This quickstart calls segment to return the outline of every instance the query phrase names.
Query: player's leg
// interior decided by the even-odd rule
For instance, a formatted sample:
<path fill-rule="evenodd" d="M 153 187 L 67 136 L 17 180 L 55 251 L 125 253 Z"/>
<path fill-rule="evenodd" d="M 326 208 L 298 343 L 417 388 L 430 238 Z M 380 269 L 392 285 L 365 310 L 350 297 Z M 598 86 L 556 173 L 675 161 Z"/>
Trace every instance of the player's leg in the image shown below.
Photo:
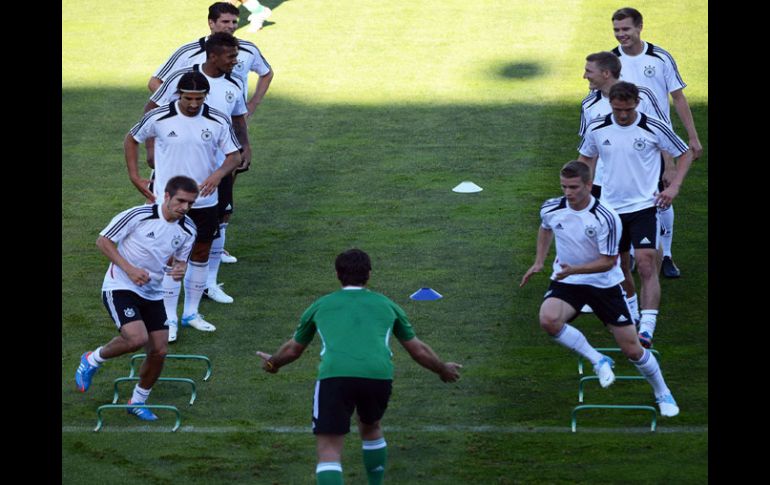
<path fill-rule="evenodd" d="M 161 301 L 148 301 L 143 308 L 144 322 L 148 335 L 147 342 L 145 346 L 146 356 L 139 370 L 139 382 L 135 385 L 132 396 L 127 404 L 145 404 L 148 398 L 153 386 L 161 374 L 167 352 L 168 342 L 168 329 L 165 325 L 165 311 Z M 146 408 L 127 408 L 128 413 L 134 415 L 143 420 L 153 421 L 157 419 L 156 415 Z"/>
<path fill-rule="evenodd" d="M 163 300 L 166 316 L 166 325 L 169 329 L 168 342 L 175 342 L 177 339 L 178 323 L 179 320 L 177 311 L 179 298 L 180 297 L 182 281 L 175 280 L 168 274 L 174 261 L 171 257 L 164 268 L 164 274 L 161 285 L 163 293 Z"/>
<path fill-rule="evenodd" d="M 658 238 L 660 230 L 656 207 L 652 207 L 634 213 L 629 225 L 632 243 L 636 250 L 637 269 L 641 282 L 641 298 L 640 302 L 641 312 L 639 331 L 639 340 L 646 349 L 652 347 L 652 340 L 654 335 L 661 295 L 657 264 L 658 258 Z"/>
<path fill-rule="evenodd" d="M 665 278 L 679 278 L 681 274 L 680 271 L 673 261 L 672 252 L 672 247 L 674 227 L 674 219 L 675 215 L 673 205 L 671 205 L 666 208 L 659 211 L 659 215 L 661 224 L 661 235 L 660 237 L 662 250 L 661 273 Z"/>
<path fill-rule="evenodd" d="M 631 310 L 631 314 L 635 323 L 639 321 L 638 294 L 636 290 L 633 274 L 631 251 L 632 247 L 631 240 L 631 234 L 629 227 L 634 214 L 621 214 L 622 229 L 621 238 L 619 242 L 620 263 L 620 267 L 624 275 L 624 280 L 621 284 L 626 296 L 625 297 Z"/>
<path fill-rule="evenodd" d="M 221 288 L 217 281 L 226 239 L 226 229 L 228 225 L 229 215 L 232 211 L 232 197 L 233 179 L 231 174 L 222 179 L 218 188 L 218 206 L 219 236 L 212 241 L 208 262 L 208 273 L 206 287 L 204 294 L 209 298 L 219 303 L 233 303 L 233 298 L 225 293 Z"/>
<path fill-rule="evenodd" d="M 392 389 L 392 380 L 360 379 L 361 385 L 356 403 L 358 427 L 362 442 L 362 455 L 369 485 L 382 485 L 388 457 L 387 444 L 380 423 L 388 404 Z"/>
<path fill-rule="evenodd" d="M 595 350 L 590 344 L 582 332 L 568 323 L 577 315 L 577 308 L 581 308 L 587 301 L 580 295 L 580 285 L 569 285 L 552 281 L 540 310 L 540 324 L 544 331 L 553 338 L 555 342 L 581 355 L 592 363 L 595 371 L 599 375 L 601 387 L 606 387 L 614 382 L 614 375 L 611 369 L 615 363 L 611 359 Z"/>
<path fill-rule="evenodd" d="M 133 292 L 121 290 L 103 291 L 103 302 L 119 331 L 119 335 L 103 346 L 98 347 L 94 351 L 86 352 L 81 355 L 80 363 L 76 371 L 75 378 L 76 385 L 79 391 L 86 392 L 90 386 L 93 376 L 101 365 L 107 360 L 139 349 L 147 342 L 147 334 L 136 296 Z"/>
<path fill-rule="evenodd" d="M 218 209 L 216 205 L 210 207 L 194 209 L 189 212 L 198 229 L 195 242 L 193 246 L 184 280 L 185 296 L 182 318 L 182 327 L 190 326 L 202 331 L 215 331 L 216 327 L 203 319 L 198 310 L 208 276 L 208 260 L 212 242 L 218 235 Z"/>
<path fill-rule="evenodd" d="M 330 378 L 316 381 L 313 404 L 312 427 L 317 439 L 317 453 L 318 461 L 316 469 L 317 485 L 338 485 L 343 484 L 341 458 L 345 435 L 350 431 L 350 421 L 354 408 L 354 399 L 349 384 L 350 378 Z"/>
<path fill-rule="evenodd" d="M 316 481 L 317 485 L 343 485 L 343 479 L 341 461 L 341 457 L 345 435 L 320 434 L 316 434 L 318 463 L 316 469 Z"/>

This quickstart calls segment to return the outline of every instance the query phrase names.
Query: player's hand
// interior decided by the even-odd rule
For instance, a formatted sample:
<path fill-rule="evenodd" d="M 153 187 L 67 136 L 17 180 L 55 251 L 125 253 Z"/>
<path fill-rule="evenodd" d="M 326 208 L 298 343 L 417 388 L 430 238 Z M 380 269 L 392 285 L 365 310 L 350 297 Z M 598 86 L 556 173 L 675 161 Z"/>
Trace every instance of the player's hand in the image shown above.
<path fill-rule="evenodd" d="M 555 277 L 557 280 L 561 280 L 572 274 L 574 274 L 573 269 L 569 264 L 564 263 L 560 263 L 560 265 L 562 269 L 563 270 L 557 273 L 556 273 Z"/>
<path fill-rule="evenodd" d="M 528 281 L 533 274 L 542 271 L 543 265 L 541 264 L 534 264 L 533 266 L 529 268 L 523 277 L 520 283 L 520 288 L 524 286 Z"/>
<path fill-rule="evenodd" d="M 139 178 L 137 179 L 131 179 L 132 184 L 138 189 L 141 194 L 145 197 L 154 203 L 156 199 L 155 195 L 148 189 L 152 181 L 148 179 Z"/>
<path fill-rule="evenodd" d="M 696 139 L 690 139 L 689 141 L 689 145 L 693 152 L 693 160 L 697 160 L 703 153 L 703 148 L 698 138 L 694 138 Z"/>
<path fill-rule="evenodd" d="M 221 180 L 221 176 L 217 176 L 217 172 L 215 172 L 207 178 L 199 187 L 201 197 L 207 196 L 213 193 L 217 189 L 219 184 Z"/>
<path fill-rule="evenodd" d="M 169 271 L 166 273 L 175 281 L 181 281 L 184 277 L 186 273 L 187 267 L 187 263 L 183 261 L 176 261 Z"/>
<path fill-rule="evenodd" d="M 262 367 L 266 372 L 274 374 L 278 372 L 278 368 L 274 366 L 270 359 L 272 355 L 259 351 L 256 351 L 256 355 L 260 357 L 263 361 L 262 363 Z"/>
<path fill-rule="evenodd" d="M 679 193 L 679 188 L 675 186 L 670 185 L 663 191 L 656 195 L 655 202 L 656 206 L 662 209 L 666 209 L 672 204 L 673 200 Z"/>
<path fill-rule="evenodd" d="M 463 366 L 460 364 L 452 362 L 448 362 L 443 364 L 443 368 L 439 374 L 440 377 L 443 382 L 453 382 L 457 381 L 460 377 L 459 371 Z"/>
<path fill-rule="evenodd" d="M 141 286 L 149 282 L 151 278 L 149 272 L 142 268 L 135 267 L 131 267 L 127 272 L 127 274 L 133 283 L 137 285 L 137 286 Z"/>

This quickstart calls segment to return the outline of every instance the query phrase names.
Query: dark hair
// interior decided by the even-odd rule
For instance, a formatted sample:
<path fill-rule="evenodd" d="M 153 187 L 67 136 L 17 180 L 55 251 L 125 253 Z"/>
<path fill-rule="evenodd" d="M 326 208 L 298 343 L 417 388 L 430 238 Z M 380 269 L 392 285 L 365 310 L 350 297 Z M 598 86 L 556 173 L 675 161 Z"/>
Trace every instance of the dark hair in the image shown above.
<path fill-rule="evenodd" d="M 227 2 L 217 2 L 209 6 L 208 20 L 216 21 L 223 14 L 227 13 L 239 16 L 240 13 L 238 8 L 231 4 Z"/>
<path fill-rule="evenodd" d="M 630 17 L 634 26 L 637 27 L 641 26 L 643 21 L 642 14 L 638 10 L 629 7 L 625 7 L 615 11 L 612 17 L 612 21 L 621 20 Z"/>
<path fill-rule="evenodd" d="M 177 85 L 177 93 L 181 93 L 183 90 L 200 91 L 207 93 L 210 91 L 210 86 L 208 81 L 202 73 L 198 71 L 191 71 L 182 75 Z"/>
<path fill-rule="evenodd" d="M 616 99 L 623 101 L 627 101 L 631 100 L 635 101 L 639 101 L 639 90 L 635 84 L 623 81 L 621 81 L 611 86 L 609 93 L 609 100 L 610 102 Z"/>
<path fill-rule="evenodd" d="M 588 55 L 585 61 L 596 63 L 597 67 L 602 71 L 606 70 L 610 71 L 613 77 L 617 79 L 620 78 L 620 74 L 622 65 L 620 60 L 617 56 L 610 52 L 603 51 Z"/>
<path fill-rule="evenodd" d="M 178 175 L 171 178 L 167 183 L 164 190 L 172 197 L 180 190 L 185 192 L 199 194 L 199 189 L 197 183 L 190 177 Z"/>
<path fill-rule="evenodd" d="M 359 249 L 354 248 L 346 251 L 338 255 L 335 261 L 335 268 L 337 272 L 337 276 L 343 286 L 353 285 L 358 286 L 362 286 L 366 284 L 369 278 L 369 273 L 371 270 L 371 260 L 367 253 Z"/>
<path fill-rule="evenodd" d="M 220 53 L 224 47 L 233 47 L 237 50 L 239 46 L 238 40 L 233 36 L 226 32 L 219 32 L 210 35 L 205 43 L 205 49 L 207 57 L 214 53 Z"/>
<path fill-rule="evenodd" d="M 572 160 L 563 166 L 560 172 L 560 175 L 565 178 L 572 178 L 579 177 L 583 183 L 589 183 L 591 175 L 589 166 L 584 162 L 576 160 Z"/>

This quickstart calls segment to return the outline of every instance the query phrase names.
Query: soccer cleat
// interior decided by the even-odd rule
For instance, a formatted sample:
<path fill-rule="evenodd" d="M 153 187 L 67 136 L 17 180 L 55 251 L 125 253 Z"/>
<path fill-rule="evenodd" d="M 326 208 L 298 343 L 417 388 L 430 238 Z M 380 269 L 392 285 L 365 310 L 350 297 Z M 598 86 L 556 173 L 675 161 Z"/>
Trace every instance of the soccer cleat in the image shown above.
<path fill-rule="evenodd" d="M 602 388 L 606 388 L 610 386 L 615 380 L 615 376 L 613 370 L 612 372 L 612 367 L 614 367 L 614 361 L 610 357 L 604 356 L 597 363 L 594 367 L 595 372 L 599 378 L 599 382 Z"/>
<path fill-rule="evenodd" d="M 178 328 L 178 320 L 167 320 L 165 324 L 168 328 L 169 332 L 168 338 L 168 342 L 171 343 L 176 342 L 177 338 Z"/>
<path fill-rule="evenodd" d="M 580 309 L 581 313 L 593 313 L 593 309 L 587 304 L 586 304 Z"/>
<path fill-rule="evenodd" d="M 662 262 L 661 269 L 661 273 L 667 278 L 679 278 L 681 274 L 679 269 L 674 263 L 670 256 L 664 256 Z"/>
<path fill-rule="evenodd" d="M 222 283 L 212 286 L 208 286 L 204 291 L 204 295 L 213 300 L 219 303 L 224 303 L 226 304 L 231 303 L 235 300 L 230 296 L 228 295 L 221 289 Z"/>
<path fill-rule="evenodd" d="M 661 415 L 667 417 L 673 417 L 679 415 L 679 408 L 673 397 L 671 393 L 668 393 L 664 395 L 657 398 L 656 400 L 660 410 Z"/>
<path fill-rule="evenodd" d="M 251 23 L 248 30 L 250 32 L 256 32 L 261 29 L 265 20 L 271 16 L 272 12 L 270 8 L 266 7 L 260 5 L 258 9 L 254 11 L 249 15 L 247 20 Z"/>
<path fill-rule="evenodd" d="M 238 261 L 236 257 L 231 255 L 230 253 L 225 250 L 223 250 L 221 257 L 221 262 L 223 263 L 232 264 L 230 263 L 235 263 Z"/>
<path fill-rule="evenodd" d="M 211 332 L 216 330 L 216 327 L 203 319 L 203 315 L 196 313 L 196 314 L 185 317 L 182 318 L 182 327 L 192 327 L 198 330 L 202 331 Z"/>
<path fill-rule="evenodd" d="M 127 413 L 136 416 L 140 419 L 146 421 L 153 421 L 159 418 L 153 413 L 149 409 L 140 407 L 127 407 Z M 130 398 L 127 404 L 131 406 L 132 402 Z"/>
<path fill-rule="evenodd" d="M 647 331 L 643 331 L 638 334 L 638 336 L 640 343 L 644 348 L 649 349 L 653 347 L 652 341 L 653 339 L 652 335 L 650 335 Z"/>
<path fill-rule="evenodd" d="M 81 357 L 80 362 L 75 375 L 76 386 L 80 392 L 86 392 L 89 387 L 93 376 L 99 368 L 98 366 L 94 366 L 89 363 L 87 358 L 92 352 L 85 352 Z"/>

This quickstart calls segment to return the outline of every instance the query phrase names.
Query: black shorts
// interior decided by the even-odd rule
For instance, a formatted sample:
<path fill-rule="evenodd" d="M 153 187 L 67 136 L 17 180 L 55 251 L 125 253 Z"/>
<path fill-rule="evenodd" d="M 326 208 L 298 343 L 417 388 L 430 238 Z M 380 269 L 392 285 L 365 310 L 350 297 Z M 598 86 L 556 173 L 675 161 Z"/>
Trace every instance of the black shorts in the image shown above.
<path fill-rule="evenodd" d="M 632 244 L 635 249 L 657 249 L 658 245 L 658 236 L 660 233 L 660 228 L 657 209 L 655 206 L 635 212 L 619 215 L 622 223 L 622 233 L 619 245 L 619 252 L 628 252 Z"/>
<path fill-rule="evenodd" d="M 113 320 L 119 330 L 124 325 L 130 322 L 142 320 L 148 332 L 148 333 L 161 330 L 168 330 L 168 326 L 165 326 L 166 318 L 165 308 L 162 300 L 148 300 L 129 290 L 109 290 L 102 292 L 103 302 L 110 316 Z"/>
<path fill-rule="evenodd" d="M 388 404 L 392 389 L 392 380 L 373 379 L 354 377 L 334 377 L 320 380 L 316 382 L 313 404 L 313 412 L 312 425 L 314 434 L 344 435 L 350 431 L 350 420 L 355 408 L 362 422 L 366 424 L 372 424 L 380 420 L 383 416 Z"/>
<path fill-rule="evenodd" d="M 607 288 L 600 288 L 588 285 L 567 284 L 552 280 L 543 300 L 550 298 L 556 298 L 567 303 L 575 309 L 576 313 L 569 321 L 573 321 L 580 313 L 580 309 L 587 304 L 593 309 L 594 313 L 605 325 L 626 326 L 634 323 L 627 303 L 625 299 L 625 292 L 620 284 Z"/>
<path fill-rule="evenodd" d="M 203 208 L 192 208 L 187 215 L 195 222 L 197 229 L 197 234 L 195 242 L 208 243 L 219 237 L 219 229 L 218 206 L 211 206 Z"/>
<path fill-rule="evenodd" d="M 220 181 L 218 188 L 218 215 L 220 222 L 221 222 L 225 214 L 231 214 L 233 211 L 233 174 L 229 174 Z"/>

